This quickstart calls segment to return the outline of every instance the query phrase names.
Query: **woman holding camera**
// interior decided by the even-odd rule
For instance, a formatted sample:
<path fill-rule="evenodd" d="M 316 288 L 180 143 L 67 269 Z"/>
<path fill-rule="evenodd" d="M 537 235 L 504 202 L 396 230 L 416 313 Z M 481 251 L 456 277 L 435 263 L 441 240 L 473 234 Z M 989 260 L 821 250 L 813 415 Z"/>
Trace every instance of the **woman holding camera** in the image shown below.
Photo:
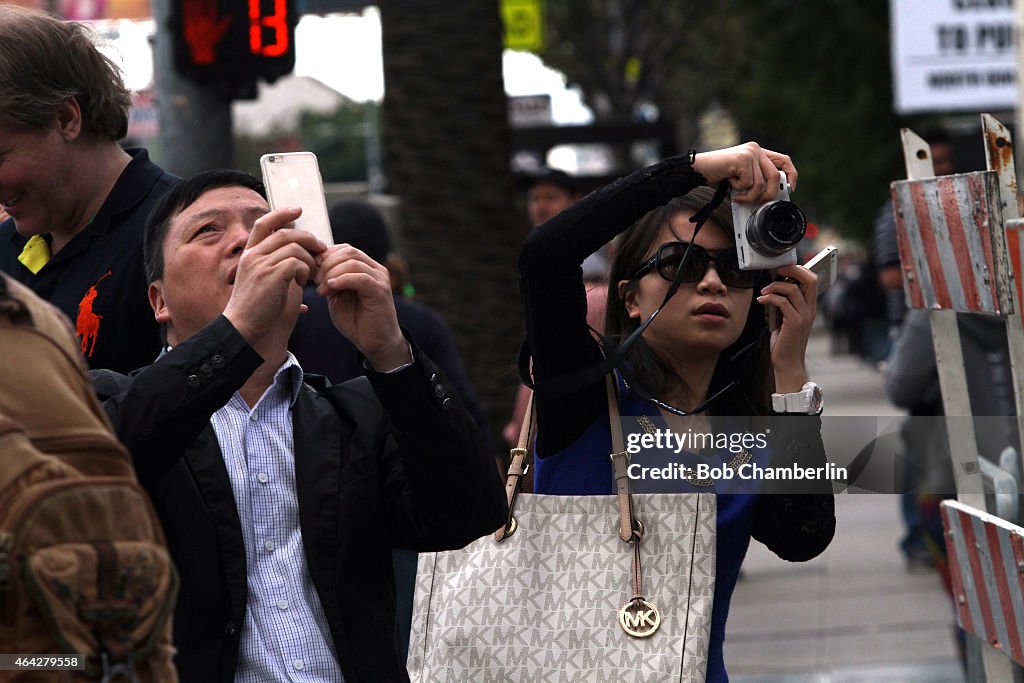
<path fill-rule="evenodd" d="M 805 415 L 773 431 L 766 457 L 819 467 L 825 463 L 820 433 L 820 390 L 808 383 L 804 357 L 815 313 L 816 276 L 797 264 L 777 269 L 786 281 L 771 281 L 766 271 L 739 269 L 728 202 L 717 207 L 694 237 L 693 217 L 713 199 L 710 187 L 727 180 L 735 201 L 762 203 L 776 197 L 780 170 L 794 188 L 798 173 L 788 157 L 748 143 L 737 147 L 671 158 L 636 172 L 590 194 L 528 234 L 519 261 L 528 347 L 532 357 L 537 423 L 535 492 L 572 495 L 613 493 L 610 435 L 605 378 L 586 373 L 653 315 L 657 316 L 630 348 L 616 370 L 620 415 L 640 415 L 643 428 L 657 424 L 681 433 L 720 427 L 725 416 L 742 416 L 741 422 L 774 414 L 772 406 L 795 409 Z M 727 681 L 722 652 L 728 604 L 751 536 L 786 560 L 805 561 L 819 554 L 832 539 L 835 523 L 831 486 L 827 481 L 809 494 L 729 493 L 720 482 L 690 478 L 676 483 L 674 490 L 717 492 L 717 562 L 707 681 Z M 621 232 L 611 268 L 604 348 L 592 337 L 585 320 L 586 304 L 580 265 L 587 256 Z M 781 314 L 781 327 L 768 335 L 764 307 L 775 306 Z M 683 283 L 672 297 L 664 301 L 674 277 Z M 564 387 L 554 392 L 548 382 L 556 378 Z"/>

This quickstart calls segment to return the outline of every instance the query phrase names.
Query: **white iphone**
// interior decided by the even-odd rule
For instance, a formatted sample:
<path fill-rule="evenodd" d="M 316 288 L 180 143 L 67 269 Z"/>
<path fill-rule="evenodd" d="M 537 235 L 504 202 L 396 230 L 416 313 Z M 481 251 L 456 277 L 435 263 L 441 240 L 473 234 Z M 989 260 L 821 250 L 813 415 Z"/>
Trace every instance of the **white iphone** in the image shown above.
<path fill-rule="evenodd" d="M 295 228 L 311 232 L 329 246 L 334 244 L 321 177 L 316 156 L 310 152 L 267 153 L 260 158 L 260 165 L 271 210 L 291 206 L 302 207 L 302 214 L 294 223 Z"/>
<path fill-rule="evenodd" d="M 838 250 L 835 246 L 829 245 L 822 250 L 804 265 L 810 270 L 816 274 L 818 278 L 817 293 L 819 297 L 836 281 L 838 273 Z"/>
<path fill-rule="evenodd" d="M 818 281 L 816 294 L 820 297 L 836 281 L 838 273 L 838 250 L 835 246 L 829 245 L 803 265 L 817 275 Z M 769 330 L 773 331 L 781 327 L 781 315 L 775 306 L 770 305 L 765 307 Z"/>

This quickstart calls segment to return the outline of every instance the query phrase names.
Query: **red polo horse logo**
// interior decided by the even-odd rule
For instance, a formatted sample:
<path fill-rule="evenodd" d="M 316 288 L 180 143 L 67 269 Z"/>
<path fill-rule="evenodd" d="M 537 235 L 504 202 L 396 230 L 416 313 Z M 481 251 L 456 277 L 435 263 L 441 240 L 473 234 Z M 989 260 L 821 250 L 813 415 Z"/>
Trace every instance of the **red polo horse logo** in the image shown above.
<path fill-rule="evenodd" d="M 81 300 L 78 306 L 78 314 L 76 324 L 76 332 L 81 340 L 81 350 L 84 355 L 91 358 L 99 331 L 102 316 L 93 313 L 93 303 L 98 295 L 97 285 L 112 273 L 109 270 L 95 284 L 91 286 Z"/>

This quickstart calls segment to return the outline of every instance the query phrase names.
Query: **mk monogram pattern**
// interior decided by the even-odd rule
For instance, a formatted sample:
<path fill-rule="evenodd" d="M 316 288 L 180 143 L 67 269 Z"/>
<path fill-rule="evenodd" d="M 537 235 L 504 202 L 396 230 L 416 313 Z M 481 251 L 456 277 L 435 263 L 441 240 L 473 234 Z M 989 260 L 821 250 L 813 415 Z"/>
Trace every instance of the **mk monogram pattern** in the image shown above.
<path fill-rule="evenodd" d="M 515 504 L 518 531 L 498 544 L 488 535 L 459 551 L 420 554 L 408 665 L 412 682 L 523 683 L 704 681 L 715 577 L 715 537 L 716 499 L 712 493 L 632 495 L 637 518 L 643 522 L 646 532 L 641 547 L 645 599 L 656 605 L 661 615 L 660 629 L 649 638 L 632 638 L 619 627 L 619 610 L 631 597 L 632 547 L 618 538 L 616 497 L 610 496 L 519 495 Z"/>

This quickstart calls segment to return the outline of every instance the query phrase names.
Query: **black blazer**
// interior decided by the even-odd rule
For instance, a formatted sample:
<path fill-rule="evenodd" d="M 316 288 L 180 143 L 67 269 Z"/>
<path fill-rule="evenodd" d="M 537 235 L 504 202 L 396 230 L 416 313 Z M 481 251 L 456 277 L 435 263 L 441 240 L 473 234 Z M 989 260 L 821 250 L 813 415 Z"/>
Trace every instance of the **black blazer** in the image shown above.
<path fill-rule="evenodd" d="M 407 681 L 404 663 L 397 658 L 391 546 L 423 551 L 459 548 L 503 524 L 507 510 L 503 488 L 492 458 L 480 448 L 477 430 L 457 395 L 450 393 L 439 370 L 413 347 L 416 364 L 395 374 L 375 374 L 334 387 L 316 380 L 303 386 L 293 410 L 296 484 L 303 542 L 311 576 L 326 615 L 341 671 L 348 682 Z M 240 523 L 222 454 L 209 420 L 262 362 L 227 320 L 221 317 L 149 366 L 126 376 L 107 371 L 93 372 L 94 383 L 121 439 L 132 452 L 140 480 L 153 499 L 182 582 L 174 620 L 176 663 L 183 681 L 233 681 L 246 605 L 247 573 Z"/>

